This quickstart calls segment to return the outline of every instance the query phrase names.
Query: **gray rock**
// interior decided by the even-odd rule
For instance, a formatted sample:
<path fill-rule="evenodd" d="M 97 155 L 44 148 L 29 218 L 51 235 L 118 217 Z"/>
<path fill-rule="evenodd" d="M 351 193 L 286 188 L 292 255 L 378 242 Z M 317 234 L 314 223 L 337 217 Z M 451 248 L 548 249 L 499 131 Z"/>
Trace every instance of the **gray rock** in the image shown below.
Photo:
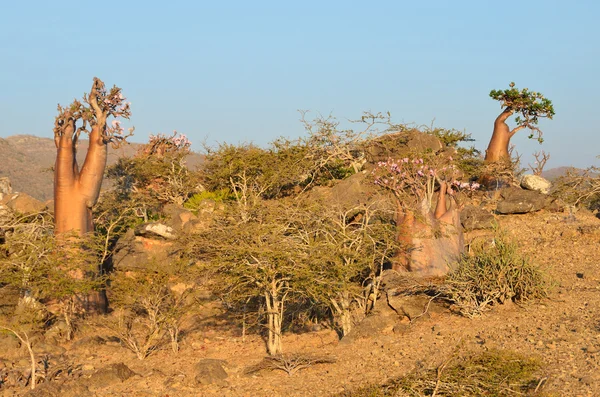
<path fill-rule="evenodd" d="M 229 376 L 223 367 L 225 362 L 223 360 L 215 359 L 202 359 L 196 364 L 194 369 L 195 377 L 195 382 L 199 385 L 215 384 L 221 386 L 226 386 L 227 384 L 226 378 Z"/>
<path fill-rule="evenodd" d="M 517 189 L 519 188 L 509 188 L 503 190 L 501 194 L 503 198 L 497 205 L 496 211 L 501 214 L 520 214 L 538 211 L 545 208 L 554 201 L 546 195 L 536 191 Z"/>
<path fill-rule="evenodd" d="M 154 238 L 158 237 L 166 239 L 174 239 L 175 237 L 174 231 L 173 227 L 160 223 L 149 223 L 141 225 L 134 230 L 136 235 L 150 238 Z"/>
<path fill-rule="evenodd" d="M 117 364 L 112 364 L 100 369 L 91 376 L 86 382 L 88 386 L 96 388 L 103 388 L 115 383 L 121 383 L 132 377 L 138 375 L 123 363 L 115 363 Z"/>
<path fill-rule="evenodd" d="M 468 231 L 472 230 L 487 229 L 493 228 L 495 219 L 493 215 L 487 211 L 479 207 L 471 205 L 466 205 L 462 210 L 460 216 L 460 220 L 462 225 L 464 229 Z"/>
<path fill-rule="evenodd" d="M 528 174 L 523 176 L 521 180 L 521 187 L 525 189 L 539 192 L 544 194 L 548 194 L 552 185 L 550 181 L 540 176 Z"/>
<path fill-rule="evenodd" d="M 112 262 L 115 269 L 122 270 L 154 269 L 158 266 L 169 266 L 172 262 L 170 259 L 173 252 L 172 242 L 163 238 L 149 238 L 153 235 L 141 236 L 136 236 L 134 230 L 130 229 L 126 234 L 120 237 L 115 247 L 115 254 L 113 255 Z"/>

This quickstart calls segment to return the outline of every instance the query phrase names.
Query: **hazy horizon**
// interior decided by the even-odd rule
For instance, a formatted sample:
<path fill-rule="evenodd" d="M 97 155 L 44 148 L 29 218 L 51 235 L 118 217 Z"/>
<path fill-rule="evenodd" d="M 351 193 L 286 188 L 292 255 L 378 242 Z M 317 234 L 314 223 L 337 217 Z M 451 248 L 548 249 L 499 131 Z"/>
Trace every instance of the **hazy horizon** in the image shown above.
<path fill-rule="evenodd" d="M 131 1 L 105 10 L 97 4 L 68 1 L 49 3 L 38 1 L 6 4 L 0 17 L 0 48 L 4 56 L 0 69 L 0 105 L 5 110 L 0 122 L 0 137 L 24 134 L 50 138 L 57 104 L 66 105 L 90 89 L 94 75 L 103 79 L 109 85 L 117 84 L 132 103 L 133 117 L 127 126 L 136 126 L 135 142 L 144 142 L 150 133 L 178 131 L 187 135 L 199 151 L 201 140 L 232 142 L 252 141 L 263 145 L 279 136 L 298 137 L 304 133 L 298 110 L 311 110 L 311 114 L 331 114 L 341 120 L 359 118 L 362 111 L 391 112 L 394 122 L 431 125 L 471 132 L 477 148 L 485 151 L 500 105 L 488 96 L 490 89 L 505 89 L 512 80 L 520 87 L 542 92 L 555 103 L 556 119 L 540 121 L 545 140 L 543 145 L 527 139 L 527 131 L 518 132 L 513 141 L 527 166 L 534 151 L 544 150 L 552 156 L 546 168 L 570 165 L 582 168 L 600 163 L 600 135 L 593 118 L 596 93 L 600 87 L 596 72 L 600 69 L 599 28 L 595 21 L 600 4 L 589 0 L 572 3 L 535 0 L 526 3 L 513 1 L 494 3 L 472 1 L 411 3 L 380 1 L 365 3 L 343 1 L 288 3 L 267 1 L 215 3 L 180 1 L 168 3 Z"/>

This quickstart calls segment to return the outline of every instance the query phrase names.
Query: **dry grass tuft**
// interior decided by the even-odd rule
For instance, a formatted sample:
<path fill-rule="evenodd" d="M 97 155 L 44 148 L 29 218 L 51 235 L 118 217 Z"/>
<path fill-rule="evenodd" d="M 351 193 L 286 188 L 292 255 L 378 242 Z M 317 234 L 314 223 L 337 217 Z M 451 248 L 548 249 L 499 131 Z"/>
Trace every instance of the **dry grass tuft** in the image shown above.
<path fill-rule="evenodd" d="M 417 397 L 430 396 L 443 397 L 458 396 L 467 397 L 481 396 L 496 397 L 530 395 L 542 396 L 542 389 L 547 378 L 541 376 L 542 365 L 538 359 L 503 350 L 491 350 L 482 352 L 469 352 L 461 356 L 455 355 L 436 368 L 418 369 L 400 378 L 391 380 L 382 385 L 372 385 L 350 392 L 343 393 L 338 397 Z"/>

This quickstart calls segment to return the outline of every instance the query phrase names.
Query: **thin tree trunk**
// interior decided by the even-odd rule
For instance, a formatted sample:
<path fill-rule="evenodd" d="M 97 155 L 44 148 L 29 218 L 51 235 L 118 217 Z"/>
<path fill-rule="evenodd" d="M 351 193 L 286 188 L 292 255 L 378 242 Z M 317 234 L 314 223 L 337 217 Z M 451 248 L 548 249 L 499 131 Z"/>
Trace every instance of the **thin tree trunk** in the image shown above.
<path fill-rule="evenodd" d="M 348 291 L 343 291 L 341 298 L 341 310 L 342 308 L 341 317 L 342 333 L 344 337 L 348 335 L 352 328 L 352 322 L 350 308 L 350 300 Z"/>

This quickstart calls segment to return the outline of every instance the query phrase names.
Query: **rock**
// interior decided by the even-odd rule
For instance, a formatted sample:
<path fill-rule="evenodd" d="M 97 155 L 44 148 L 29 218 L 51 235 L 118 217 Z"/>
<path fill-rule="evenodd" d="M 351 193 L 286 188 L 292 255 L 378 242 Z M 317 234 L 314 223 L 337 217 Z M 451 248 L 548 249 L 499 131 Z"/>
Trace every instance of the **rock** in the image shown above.
<path fill-rule="evenodd" d="M 0 178 L 0 200 L 2 200 L 4 195 L 8 195 L 12 193 L 12 187 L 10 181 L 8 177 L 4 177 Z"/>
<path fill-rule="evenodd" d="M 173 243 L 162 238 L 157 239 L 140 236 L 136 236 L 134 230 L 130 229 L 127 233 L 119 238 L 115 247 L 115 253 L 112 259 L 112 262 L 115 269 L 124 270 L 154 269 L 158 266 L 168 266 L 171 262 L 170 258 L 172 254 L 173 247 Z"/>
<path fill-rule="evenodd" d="M 545 194 L 548 194 L 552 185 L 551 182 L 541 176 L 528 174 L 523 176 L 521 180 L 521 187 L 528 190 L 535 191 Z"/>
<path fill-rule="evenodd" d="M 383 194 L 379 188 L 371 181 L 372 175 L 366 171 L 363 171 L 336 182 L 333 186 L 329 187 L 319 186 L 312 189 L 309 193 L 309 200 L 327 202 L 347 208 L 357 206 L 373 204 L 375 209 L 382 210 L 381 212 L 390 214 L 388 219 L 383 222 L 392 222 L 396 206 L 391 195 Z"/>
<path fill-rule="evenodd" d="M 201 359 L 195 366 L 194 371 L 196 384 L 201 385 L 215 384 L 221 386 L 227 386 L 227 381 L 225 380 L 228 376 L 223 366 L 225 362 L 223 360 L 215 359 Z"/>
<path fill-rule="evenodd" d="M 138 226 L 135 230 L 136 235 L 145 237 L 152 238 L 160 237 L 166 239 L 175 239 L 174 229 L 170 226 L 160 223 L 156 222 L 154 223 L 149 223 Z"/>
<path fill-rule="evenodd" d="M 55 345 L 47 343 L 43 343 L 42 342 L 34 344 L 33 348 L 36 353 L 42 356 L 45 355 L 61 355 L 65 353 L 66 349 L 60 346 Z"/>
<path fill-rule="evenodd" d="M 524 190 L 517 188 L 507 188 L 502 191 L 500 195 L 504 198 L 497 205 L 496 211 L 501 214 L 520 214 L 538 211 L 545 208 L 554 201 L 550 198 L 548 196 L 536 191 Z"/>
<path fill-rule="evenodd" d="M 462 225 L 464 229 L 468 231 L 473 230 L 486 229 L 490 229 L 494 227 L 494 223 L 495 219 L 493 215 L 487 211 L 479 207 L 472 205 L 466 205 L 462 210 L 460 216 L 460 220 Z"/>
<path fill-rule="evenodd" d="M 168 204 L 164 206 L 163 212 L 166 216 L 167 220 L 167 224 L 172 227 L 175 231 L 179 231 L 183 230 L 187 223 L 197 218 L 192 212 L 186 209 L 174 204 Z"/>
<path fill-rule="evenodd" d="M 35 213 L 43 211 L 47 209 L 47 206 L 42 202 L 32 197 L 25 193 L 14 193 L 10 194 L 4 195 L 0 202 L 0 205 L 3 205 L 15 212 L 23 214 Z"/>
<path fill-rule="evenodd" d="M 439 310 L 432 301 L 430 296 L 424 295 L 395 295 L 392 291 L 388 291 L 387 295 L 388 303 L 399 315 L 407 317 L 411 322 L 420 317 L 424 316 L 428 313 L 431 313 Z"/>
<path fill-rule="evenodd" d="M 380 161 L 387 161 L 389 157 L 398 158 L 403 157 L 412 153 L 419 153 L 429 151 L 436 153 L 444 147 L 441 142 L 436 136 L 413 129 L 387 134 L 372 140 L 365 151 L 368 160 L 372 163 L 376 163 Z"/>
<path fill-rule="evenodd" d="M 115 363 L 117 364 L 112 364 L 100 369 L 96 372 L 86 381 L 87 385 L 97 388 L 103 388 L 115 383 L 121 383 L 130 378 L 138 375 L 123 363 Z"/>

